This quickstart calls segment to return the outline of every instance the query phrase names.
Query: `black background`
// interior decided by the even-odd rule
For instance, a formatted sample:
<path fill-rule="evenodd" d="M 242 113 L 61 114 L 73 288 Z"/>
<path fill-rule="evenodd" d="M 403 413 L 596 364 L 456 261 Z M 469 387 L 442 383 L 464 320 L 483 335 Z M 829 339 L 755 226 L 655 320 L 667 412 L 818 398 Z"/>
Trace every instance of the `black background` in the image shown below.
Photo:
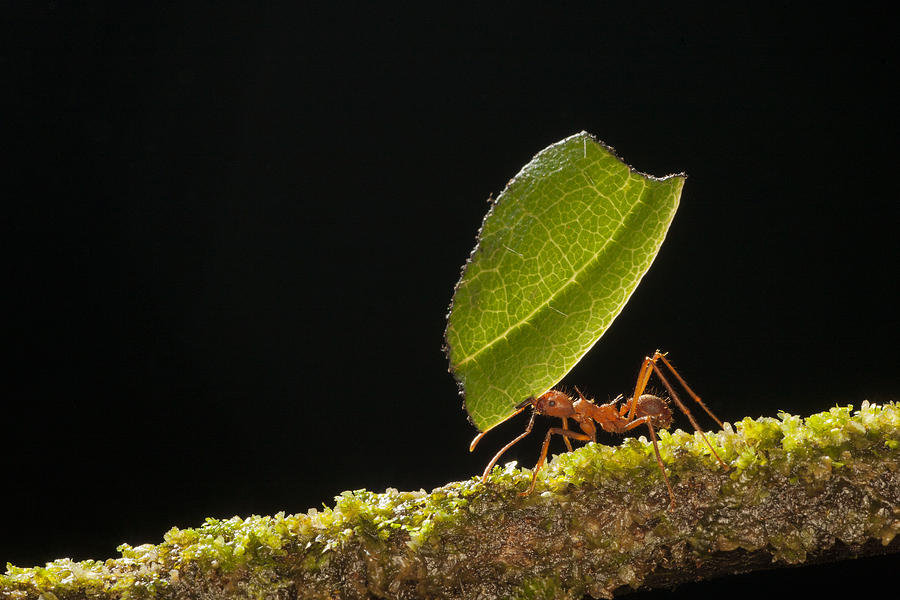
<path fill-rule="evenodd" d="M 28 566 L 66 555 L 76 559 L 112 557 L 119 543 L 159 542 L 167 528 L 198 526 L 204 517 L 303 512 L 347 489 L 428 489 L 479 473 L 494 451 L 525 424 L 521 419 L 493 433 L 473 455 L 466 450 L 475 430 L 468 424 L 441 348 L 446 309 L 492 195 L 544 146 L 584 129 L 598 136 L 641 172 L 689 174 L 679 211 L 655 264 L 611 329 L 565 380 L 603 401 L 629 389 L 642 356 L 661 347 L 724 421 L 897 398 L 897 148 L 894 33 L 885 14 L 789 13 L 748 3 L 738 10 L 618 9 L 601 4 L 527 11 L 516 4 L 472 9 L 330 8 L 117 7 L 56 2 L 10 16 L 2 62 L 6 77 L 4 129 L 18 162 L 8 162 L 2 240 L 6 266 L 4 344 L 13 354 L 3 377 L 0 562 Z M 750 578 L 755 587 L 800 580 L 809 569 Z M 529 466 L 536 460 L 538 436 L 510 456 Z M 886 563 L 842 564 L 843 578 Z"/>

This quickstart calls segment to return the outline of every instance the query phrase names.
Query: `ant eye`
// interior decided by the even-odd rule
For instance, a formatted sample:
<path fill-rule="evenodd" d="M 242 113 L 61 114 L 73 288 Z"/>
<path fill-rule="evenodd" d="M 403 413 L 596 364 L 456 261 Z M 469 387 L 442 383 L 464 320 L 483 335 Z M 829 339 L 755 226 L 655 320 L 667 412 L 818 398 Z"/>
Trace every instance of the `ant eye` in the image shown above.
<path fill-rule="evenodd" d="M 551 407 L 554 407 L 556 404 L 556 402 L 552 400 L 547 404 Z"/>

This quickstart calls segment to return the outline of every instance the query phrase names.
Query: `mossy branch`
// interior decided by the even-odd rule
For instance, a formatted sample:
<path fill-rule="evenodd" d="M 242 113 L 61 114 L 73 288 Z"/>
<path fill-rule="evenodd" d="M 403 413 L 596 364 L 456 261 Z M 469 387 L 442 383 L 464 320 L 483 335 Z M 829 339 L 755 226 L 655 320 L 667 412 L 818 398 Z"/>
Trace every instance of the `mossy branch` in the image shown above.
<path fill-rule="evenodd" d="M 644 439 L 629 439 L 616 448 L 593 444 L 555 458 L 540 475 L 534 495 L 519 497 L 530 481 L 530 471 L 498 467 L 485 485 L 478 479 L 448 484 L 431 492 L 344 492 L 333 508 L 296 515 L 208 521 L 198 529 L 170 530 L 161 545 L 120 546 L 121 557 L 103 562 L 58 560 L 42 568 L 9 567 L 0 578 L 0 596 L 7 598 L 184 598 L 244 597 L 263 598 L 556 598 L 607 597 L 629 589 L 660 586 L 753 569 L 900 550 L 900 430 L 900 404 L 864 405 L 858 412 L 843 406 L 803 419 L 782 413 L 778 418 L 746 419 L 708 437 L 731 470 L 723 469 L 695 434 L 661 432 L 660 443 L 678 502 L 673 512 L 651 447 Z"/>

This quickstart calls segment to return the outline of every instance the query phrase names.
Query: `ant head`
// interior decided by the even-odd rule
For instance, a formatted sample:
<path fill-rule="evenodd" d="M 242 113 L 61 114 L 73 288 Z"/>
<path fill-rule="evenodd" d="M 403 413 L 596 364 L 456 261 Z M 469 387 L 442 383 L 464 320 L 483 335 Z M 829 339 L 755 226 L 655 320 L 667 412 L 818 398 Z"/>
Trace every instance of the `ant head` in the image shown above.
<path fill-rule="evenodd" d="M 553 417 L 569 417 L 574 414 L 573 403 L 572 399 L 566 394 L 557 390 L 550 390 L 531 402 L 536 412 L 542 414 Z"/>

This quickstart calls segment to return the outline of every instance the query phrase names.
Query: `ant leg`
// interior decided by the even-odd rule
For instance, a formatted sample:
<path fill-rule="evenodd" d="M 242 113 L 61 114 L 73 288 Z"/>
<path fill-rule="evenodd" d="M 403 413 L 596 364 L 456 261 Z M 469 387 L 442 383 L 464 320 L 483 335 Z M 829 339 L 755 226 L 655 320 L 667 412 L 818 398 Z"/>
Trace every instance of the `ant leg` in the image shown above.
<path fill-rule="evenodd" d="M 664 363 L 669 370 L 697 404 L 699 404 L 705 411 L 720 427 L 724 427 L 723 423 L 712 412 L 695 392 L 690 387 L 666 358 L 664 353 L 660 353 L 657 351 L 658 358 Z M 660 374 L 658 369 L 654 366 L 654 370 L 656 370 L 658 375 Z"/>
<path fill-rule="evenodd" d="M 476 436 L 470 444 L 470 452 L 472 452 L 480 441 L 490 430 L 508 420 L 517 415 L 531 405 L 531 398 L 517 407 L 516 411 L 507 417 L 476 435 Z"/>
<path fill-rule="evenodd" d="M 661 361 L 692 398 L 720 427 L 724 427 L 722 422 L 705 404 L 700 397 L 691 388 L 667 359 L 665 353 L 656 350 L 652 357 L 645 357 L 638 375 L 632 400 L 643 394 L 652 373 L 654 372 L 664 380 L 660 369 L 656 366 L 657 361 Z M 628 422 L 635 418 L 636 402 L 633 400 L 630 406 L 624 405 L 621 414 L 625 417 L 624 410 L 628 411 Z"/>
<path fill-rule="evenodd" d="M 587 442 L 591 441 L 591 437 L 586 434 L 562 428 L 551 428 L 546 434 L 539 459 L 533 470 L 532 480 L 528 490 L 519 494 L 521 496 L 526 496 L 532 493 L 535 486 L 537 473 L 545 462 L 548 451 L 550 438 L 555 433 L 565 437 Z"/>
<path fill-rule="evenodd" d="M 511 447 L 530 433 L 534 424 L 536 413 L 532 411 L 532 415 L 527 425 L 525 431 L 502 448 L 493 458 L 487 466 L 483 474 L 482 482 L 486 482 L 489 474 L 492 469 L 501 456 Z"/>
<path fill-rule="evenodd" d="M 702 429 L 696 421 L 690 411 L 680 399 L 662 372 L 655 363 L 651 363 L 652 368 L 666 388 L 672 399 L 683 413 L 687 416 L 689 420 L 718 461 L 726 470 L 730 470 L 728 466 L 718 455 L 706 437 Z M 695 396 L 693 398 L 699 402 L 699 398 Z M 685 384 L 685 388 L 690 392 L 690 390 Z M 699 403 L 705 408 L 705 404 Z M 715 419 L 721 426 L 721 422 Z M 633 426 L 630 424 L 628 430 Z M 672 370 L 673 374 L 676 371 Z M 682 381 L 680 377 L 677 378 Z"/>
<path fill-rule="evenodd" d="M 656 349 L 652 357 L 645 357 L 640 368 L 630 404 L 626 402 L 620 411 L 620 416 L 625 416 L 624 411 L 628 411 L 627 419 L 629 422 L 634 421 L 636 412 L 637 400 L 644 392 L 650 377 L 653 371 L 650 365 L 655 365 L 656 361 L 665 355 Z"/>
<path fill-rule="evenodd" d="M 563 436 L 564 441 L 569 452 L 573 451 L 573 448 L 567 436 Z M 568 429 L 568 418 L 562 416 L 562 425 L 563 429 Z"/>
<path fill-rule="evenodd" d="M 646 424 L 649 430 L 658 465 L 663 475 L 670 499 L 670 511 L 674 510 L 675 506 L 675 497 L 660 454 L 658 447 L 657 437 L 650 416 L 646 416 L 635 420 L 625 427 L 625 432 L 642 424 Z"/>

